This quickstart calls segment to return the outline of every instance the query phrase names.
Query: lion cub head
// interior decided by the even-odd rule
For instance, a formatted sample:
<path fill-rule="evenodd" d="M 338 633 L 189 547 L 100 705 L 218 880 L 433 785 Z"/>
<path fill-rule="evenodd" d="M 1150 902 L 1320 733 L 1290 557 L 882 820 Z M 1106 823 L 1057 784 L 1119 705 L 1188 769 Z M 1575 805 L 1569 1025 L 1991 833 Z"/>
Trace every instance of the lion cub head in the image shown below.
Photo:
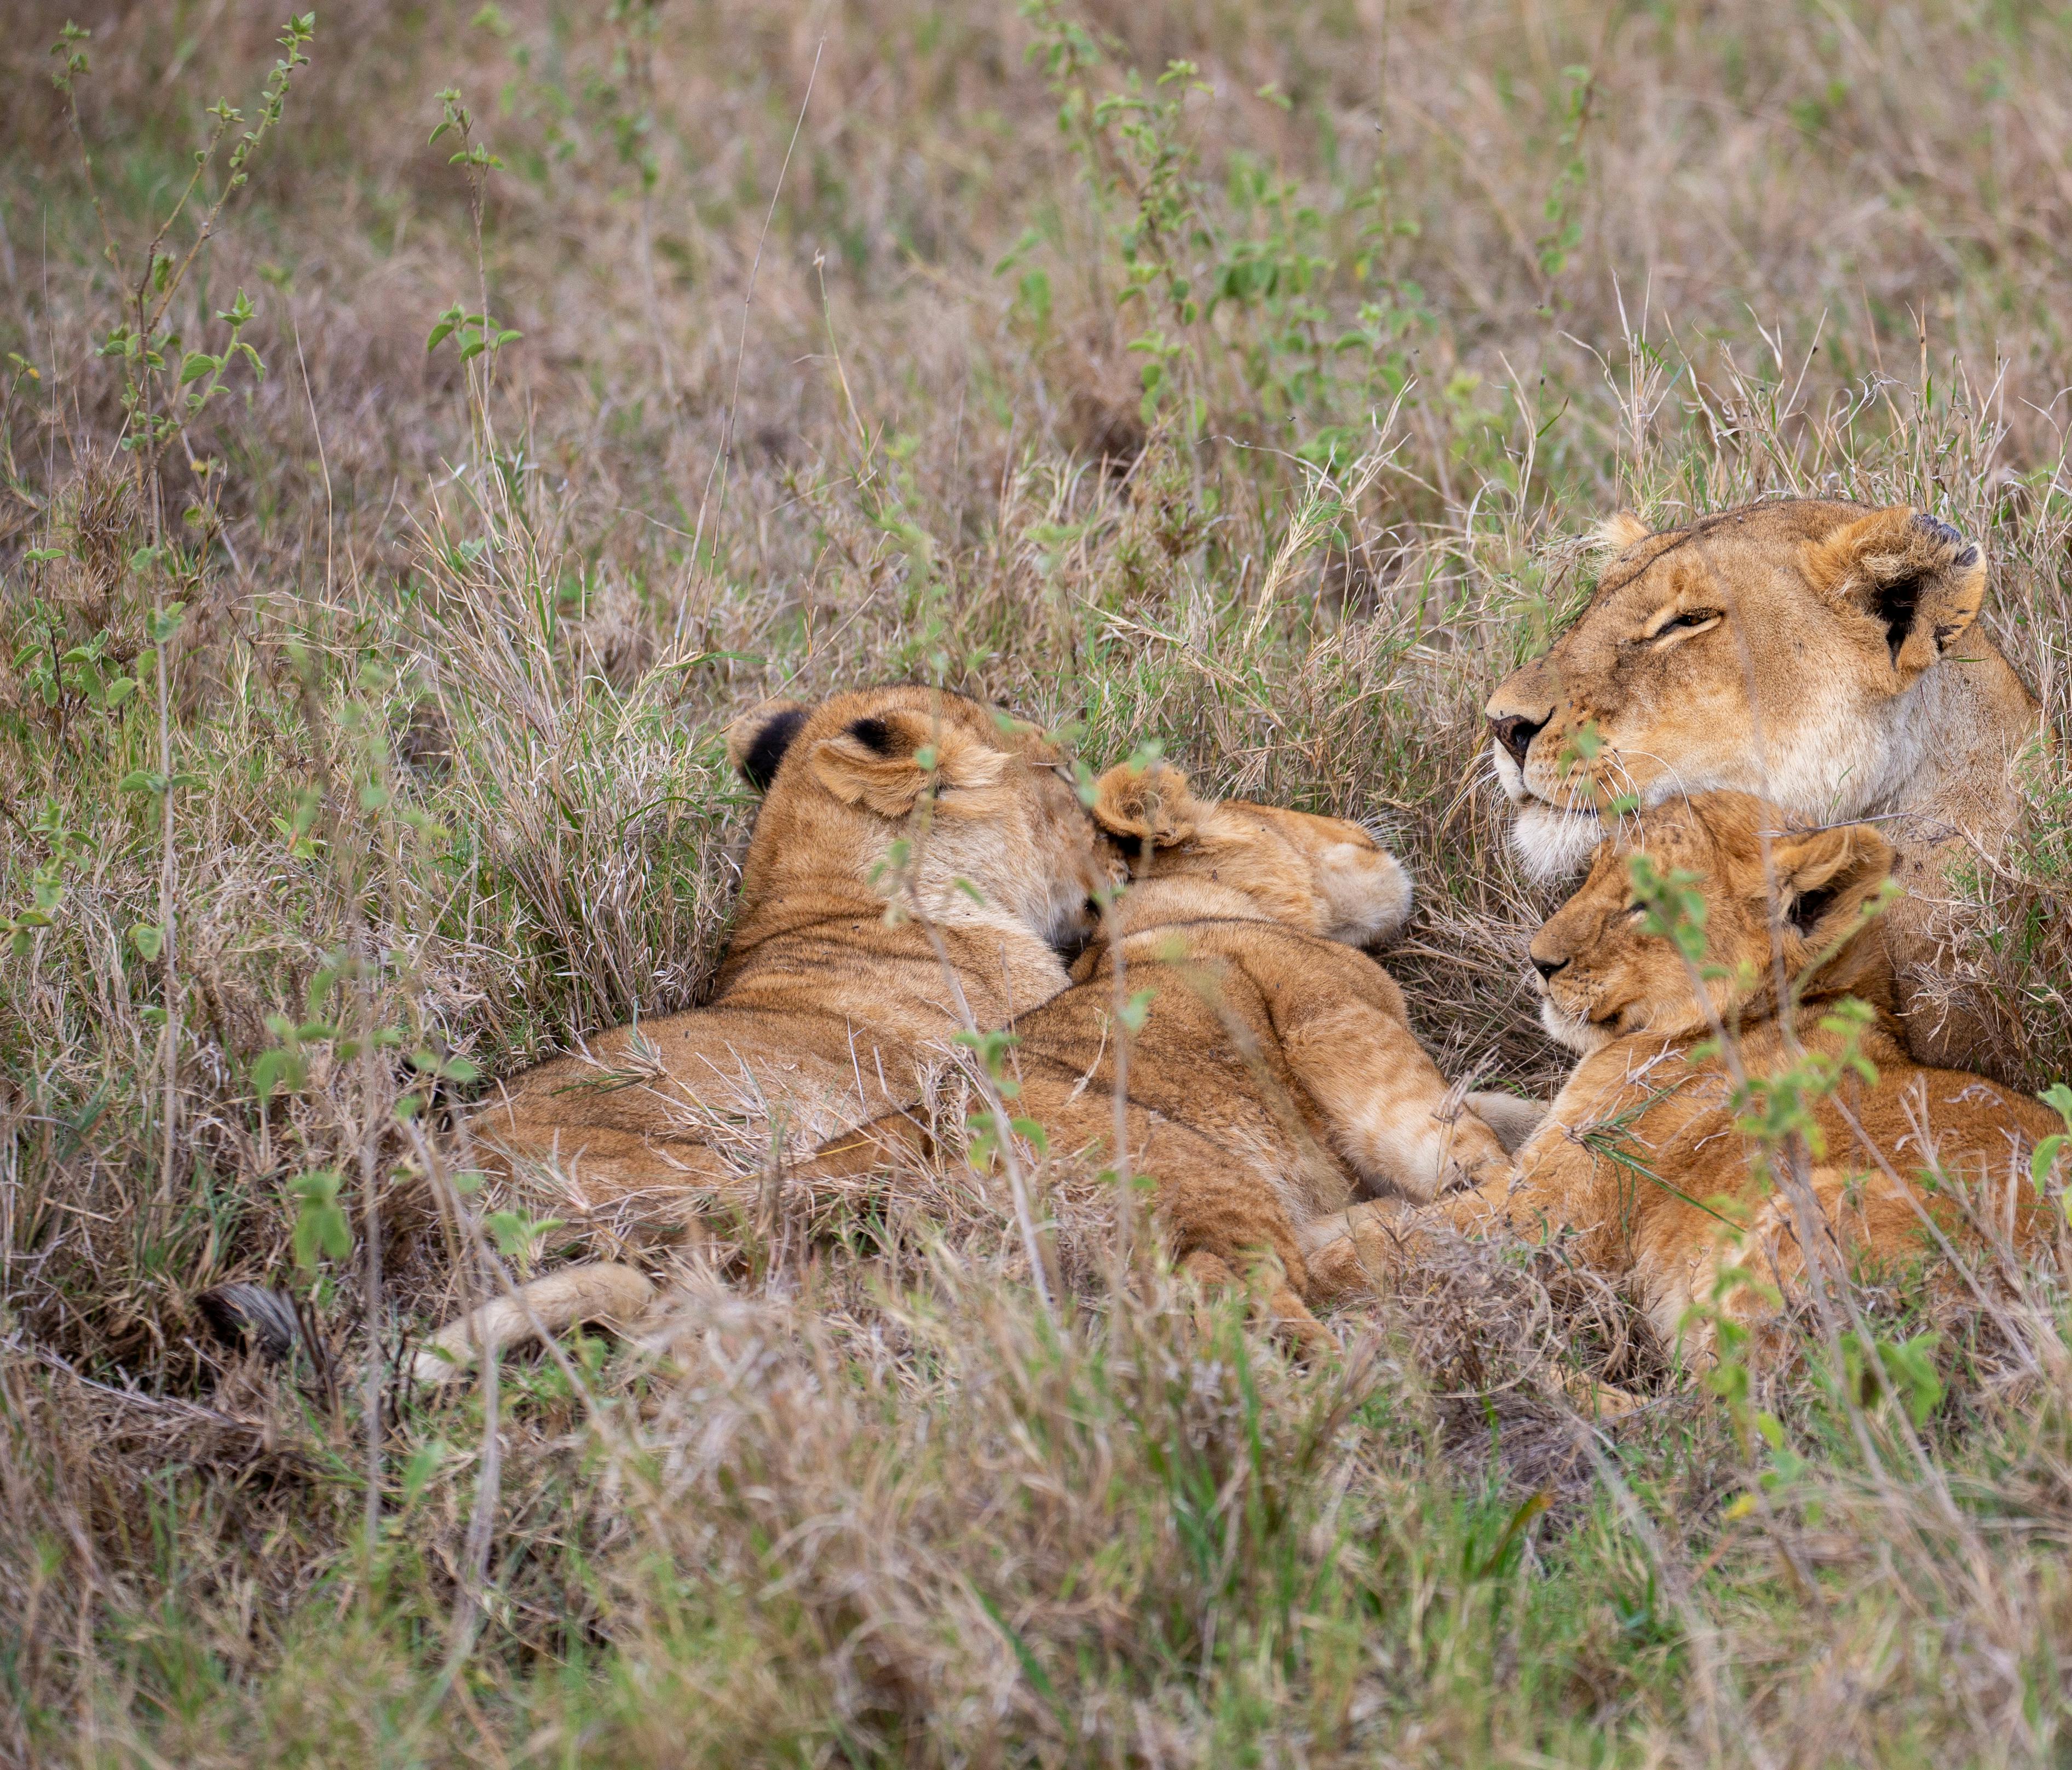
<path fill-rule="evenodd" d="M 813 707 L 787 702 L 768 702 L 737 720 L 727 732 L 727 753 L 738 770 L 766 796 L 744 864 L 739 927 L 788 905 L 845 904 L 893 891 L 937 924 L 1019 928 L 1059 947 L 1082 937 L 1091 925 L 1090 894 L 1115 875 L 1115 863 L 1082 805 L 1059 748 L 1029 724 L 961 694 L 920 686 L 890 686 L 837 694 Z"/>
<path fill-rule="evenodd" d="M 1547 653 L 1511 673 L 1486 702 L 1495 772 L 1516 812 L 1513 844 L 1536 875 L 1556 877 L 1574 868 L 1601 837 L 1601 812 L 1652 806 L 1670 796 L 1725 788 L 1758 793 L 1799 817 L 1826 821 L 1859 817 L 1881 804 L 1929 759 L 1923 722 L 1906 717 L 1916 685 L 1940 664 L 1980 611 L 1987 578 L 1979 548 L 1943 522 L 1906 507 L 1875 510 L 1843 503 L 1793 499 L 1745 506 L 1656 533 L 1630 514 L 1614 519 L 1603 537 L 1614 551 L 1586 609 Z"/>
<path fill-rule="evenodd" d="M 1241 801 L 1207 802 L 1194 797 L 1183 772 L 1162 761 L 1141 770 L 1121 764 L 1096 782 L 1093 819 L 1120 851 L 1135 881 L 1158 883 L 1159 893 L 1137 893 L 1137 912 L 1124 899 L 1126 925 L 1139 912 L 1163 920 L 1188 916 L 1269 920 L 1344 944 L 1369 947 L 1395 934 L 1410 913 L 1413 891 L 1408 875 L 1363 826 L 1344 820 Z"/>
<path fill-rule="evenodd" d="M 1743 792 L 1715 792 L 1668 801 L 1624 823 L 1597 848 L 1584 885 L 1543 927 L 1529 949 L 1542 990 L 1541 1020 L 1552 1038 L 1585 1055 L 1619 1037 L 1643 1033 L 1673 1036 L 1709 1028 L 1716 1019 L 1745 1027 L 1777 1011 L 1776 980 L 1823 999 L 1850 994 L 1889 1010 L 1891 975 L 1878 930 L 1868 922 L 1893 863 L 1890 844 L 1868 825 L 1794 832 L 1776 809 Z M 1695 893 L 1702 908 L 1703 955 L 1688 961 L 1637 889 L 1635 858 L 1642 855 L 1655 879 Z"/>

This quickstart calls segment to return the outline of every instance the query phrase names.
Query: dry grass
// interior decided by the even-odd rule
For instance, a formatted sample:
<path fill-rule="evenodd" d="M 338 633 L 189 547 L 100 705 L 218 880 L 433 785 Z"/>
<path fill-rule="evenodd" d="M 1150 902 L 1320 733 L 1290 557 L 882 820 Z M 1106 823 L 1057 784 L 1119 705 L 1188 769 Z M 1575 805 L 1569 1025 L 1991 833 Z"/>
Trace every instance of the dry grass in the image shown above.
<path fill-rule="evenodd" d="M 1392 962 L 1449 1071 L 1542 1088 L 1560 1070 L 1530 1024 L 1521 946 L 1546 905 L 1511 868 L 1477 751 L 1484 689 L 1587 587 L 1580 537 L 1626 501 L 1657 515 L 1781 490 L 1914 500 L 1987 540 L 1991 620 L 2058 727 L 2072 699 L 2063 323 L 2072 38 L 2029 10 L 1936 2 L 1906 8 L 1523 2 L 931 9 L 529 0 L 483 10 L 339 0 L 278 130 L 175 294 L 189 348 L 240 286 L 257 309 L 240 366 L 150 485 L 119 447 L 122 376 L 95 348 L 121 316 L 46 51 L 62 6 L 16 6 L 0 28 L 0 917 L 62 892 L 0 976 L 0 1757 L 85 1762 L 2054 1762 L 2065 1751 L 2072 1430 L 2055 1268 L 2013 1278 L 1988 1311 L 1867 1278 L 1864 1300 L 1896 1336 L 1933 1325 L 1947 1395 L 1916 1435 L 1875 1382 L 1839 1392 L 1819 1356 L 1766 1397 L 1779 1443 L 1691 1392 L 1622 1302 L 1550 1257 L 1463 1248 L 1387 1307 L 1344 1321 L 1343 1368 L 1309 1373 L 1157 1279 L 1110 1294 L 1102 1201 L 1059 1175 L 1054 1229 L 1078 1282 L 1061 1328 L 1038 1310 L 1005 1216 L 976 1175 L 939 1175 L 835 1212 L 779 1200 L 723 1278 L 687 1260 L 680 1332 L 506 1369 L 494 1400 L 389 1390 L 376 1416 L 379 1530 L 365 1530 L 371 1320 L 391 1352 L 443 1307 L 464 1269 L 434 1174 L 396 1104 L 408 1091 L 443 1167 L 463 1075 L 429 1089 L 405 1058 L 497 1072 L 590 1030 L 696 1001 L 722 941 L 745 801 L 717 737 L 743 702 L 874 678 L 924 677 L 1070 725 L 1096 762 L 1159 735 L 1211 788 L 1375 822 L 1419 879 L 1421 908 Z M 85 8 L 94 196 L 134 267 L 221 93 L 252 107 L 280 21 L 248 0 Z M 1974 890 L 1975 986 L 2001 1011 L 2010 1064 L 2033 1086 L 2072 1070 L 2072 856 L 2061 768 L 2039 759 L 2026 838 Z M 195 1298 L 232 1278 L 295 1288 L 302 1350 L 278 1370 L 225 1352 Z M 121 784 L 160 768 L 154 677 L 109 712 L 65 652 L 130 669 L 176 594 L 187 615 L 166 651 L 170 838 L 150 793 Z M 1615 1432 L 1540 1398 L 1550 1361 L 1611 1375 L 1661 1397 Z M 295 1265 L 298 1176 L 335 1170 L 353 1256 Z M 426 139 L 456 84 L 502 166 L 466 173 Z M 466 369 L 435 318 L 459 300 L 524 335 Z M 158 509 L 187 551 L 134 564 Z M 171 1138 L 160 1010 L 175 995 Z"/>

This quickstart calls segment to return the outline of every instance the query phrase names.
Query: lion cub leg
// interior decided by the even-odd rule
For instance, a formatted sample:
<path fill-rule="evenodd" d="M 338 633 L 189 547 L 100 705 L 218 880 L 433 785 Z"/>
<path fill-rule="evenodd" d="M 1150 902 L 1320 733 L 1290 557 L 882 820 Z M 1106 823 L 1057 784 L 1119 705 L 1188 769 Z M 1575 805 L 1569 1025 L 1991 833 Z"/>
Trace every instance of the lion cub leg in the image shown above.
<path fill-rule="evenodd" d="M 1337 1352 L 1337 1342 L 1282 1275 L 1276 1274 L 1263 1298 L 1255 1294 L 1253 1307 L 1271 1331 L 1305 1358 L 1315 1358 Z M 1218 1291 L 1243 1288 L 1243 1282 L 1223 1258 L 1205 1249 L 1196 1249 L 1180 1262 L 1179 1270 L 1207 1290 Z"/>
<path fill-rule="evenodd" d="M 1312 1295 L 1323 1299 L 1377 1292 L 1383 1281 L 1414 1257 L 1419 1241 L 1418 1219 L 1400 1200 L 1359 1200 L 1347 1209 L 1305 1221 L 1297 1230 Z"/>
<path fill-rule="evenodd" d="M 1465 1105 L 1494 1131 L 1507 1152 L 1515 1155 L 1546 1120 L 1552 1106 L 1548 1101 L 1530 1099 L 1500 1091 L 1476 1089 L 1466 1094 Z"/>
<path fill-rule="evenodd" d="M 1364 1181 L 1424 1203 L 1450 1189 L 1510 1179 L 1511 1158 L 1494 1130 L 1455 1098 L 1447 1082 L 1404 1023 L 1370 1003 L 1341 998 L 1299 1018 L 1283 1031 L 1283 1049 L 1293 1069 L 1323 1112 L 1338 1150 Z"/>

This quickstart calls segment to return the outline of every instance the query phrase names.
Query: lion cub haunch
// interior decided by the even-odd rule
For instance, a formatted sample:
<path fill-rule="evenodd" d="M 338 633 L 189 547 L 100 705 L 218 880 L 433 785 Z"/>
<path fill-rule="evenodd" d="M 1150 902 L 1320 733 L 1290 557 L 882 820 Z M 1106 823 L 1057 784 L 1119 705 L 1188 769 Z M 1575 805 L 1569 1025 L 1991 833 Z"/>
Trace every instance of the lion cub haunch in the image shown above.
<path fill-rule="evenodd" d="M 1610 557 L 1589 605 L 1548 652 L 1507 677 L 1486 702 L 1495 774 L 1515 809 L 1513 845 L 1536 874 L 1555 878 L 1578 867 L 1604 834 L 1598 812 L 1623 802 L 1652 807 L 1670 795 L 1728 788 L 1757 794 L 1809 822 L 1878 818 L 1899 853 L 1898 874 L 1910 895 L 1887 920 L 1903 1018 L 1914 1052 L 1925 1060 L 1975 1064 L 1988 1058 L 1987 1033 L 1975 1012 L 1952 998 L 1947 973 L 1943 866 L 1975 842 L 1996 850 L 2019 814 L 2012 763 L 2041 732 L 2039 704 L 1975 622 L 1987 586 L 1980 546 L 1926 512 L 1821 500 L 1782 500 L 1742 506 L 1657 533 L 1630 515 L 1606 525 Z"/>
<path fill-rule="evenodd" d="M 1893 1014 L 1893 966 L 1870 906 L 1885 894 L 1893 850 L 1873 826 L 1796 830 L 1780 812 L 1747 795 L 1718 791 L 1656 806 L 1599 846 L 1585 884 L 1544 927 L 1531 946 L 1548 1031 L 1582 1056 L 1542 1127 L 1519 1152 L 1518 1179 L 1447 1201 L 1443 1212 L 1457 1229 L 1572 1231 L 1580 1255 L 1602 1273 L 1627 1275 L 1659 1331 L 1675 1336 L 1693 1304 L 1711 1304 L 1729 1268 L 1790 1292 L 1803 1279 L 1806 1243 L 1884 1262 L 1942 1258 L 1959 1244 L 2008 1249 L 2029 1237 L 2041 1220 L 2028 1163 L 2036 1143 L 2063 1126 L 2041 1105 L 1975 1075 L 1922 1064 L 1909 1057 Z M 1741 1130 L 1729 1059 L 1718 1050 L 1716 1027 L 1726 1028 L 1735 1059 L 1750 1079 L 1775 1077 L 1810 1060 L 1836 1067 L 1840 1085 L 1813 1101 L 1812 1170 L 1803 1191 L 1764 1176 L 1762 1150 Z M 1665 879 L 1688 878 L 1703 898 L 1704 952 L 1694 969 L 1636 899 L 1632 860 L 1640 854 Z M 1749 1321 L 1769 1318 L 1758 1286 L 1729 1287 L 1723 1307 Z M 1852 1035 L 1836 1011 L 1849 997 L 1870 1010 L 1869 1022 Z M 1943 1183 L 1931 1192 L 1916 1176 L 1938 1169 Z"/>
<path fill-rule="evenodd" d="M 515 1077 L 476 1115 L 471 1129 L 494 1166 L 550 1168 L 569 1214 L 619 1205 L 673 1225 L 787 1151 L 804 1150 L 913 1097 L 923 1068 L 944 1060 L 967 1010 L 981 1027 L 996 1026 L 1055 993 L 1069 981 L 1059 946 L 1076 942 L 1090 924 L 1088 897 L 1113 869 L 1053 745 L 1027 727 L 958 694 L 901 685 L 841 694 L 813 707 L 775 703 L 745 715 L 728 733 L 729 757 L 764 797 L 746 854 L 733 932 L 708 1006 L 610 1031 Z M 595 1313 L 622 1314 L 635 1286 L 614 1268 L 589 1286 L 574 1276 L 534 1299 L 550 1332 Z M 420 1362 L 421 1378 L 448 1374 L 482 1337 L 466 1318 L 443 1331 Z M 882 887 L 895 840 L 911 845 L 898 889 L 914 916 L 888 926 Z M 499 1344 L 530 1329 L 508 1309 L 483 1324 Z"/>
<path fill-rule="evenodd" d="M 1409 912 L 1410 880 L 1362 827 L 1340 820 L 1258 805 L 1196 801 L 1179 771 L 1161 763 L 1145 774 L 1116 768 L 1098 782 L 1093 816 L 1128 857 L 1132 878 L 1109 928 L 1074 966 L 1072 986 L 1015 1023 L 1019 1111 L 1044 1126 L 1053 1149 L 1115 1159 L 1118 964 L 1124 994 L 1149 993 L 1149 1016 L 1128 1052 L 1124 1111 L 1132 1170 L 1155 1181 L 1154 1208 L 1174 1260 L 1203 1280 L 1223 1284 L 1262 1265 L 1268 1273 L 1268 1314 L 1299 1340 L 1323 1340 L 1308 1304 L 1330 1294 L 1305 1272 L 1297 1226 L 1378 1192 L 1416 1200 L 1510 1173 L 1509 1159 L 1493 1130 L 1458 1100 L 1410 1031 L 1401 990 L 1361 946 L 1392 935 Z M 927 1142 L 915 1122 L 895 1114 L 842 1150 L 841 1172 L 859 1171 Z"/>

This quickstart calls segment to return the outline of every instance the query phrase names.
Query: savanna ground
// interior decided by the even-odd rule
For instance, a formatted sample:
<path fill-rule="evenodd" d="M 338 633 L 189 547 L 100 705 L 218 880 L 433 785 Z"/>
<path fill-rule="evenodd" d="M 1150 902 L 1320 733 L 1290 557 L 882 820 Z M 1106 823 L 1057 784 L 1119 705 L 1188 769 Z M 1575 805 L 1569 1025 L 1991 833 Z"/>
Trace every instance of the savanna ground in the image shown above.
<path fill-rule="evenodd" d="M 1513 870 L 1480 748 L 1479 700 L 1587 590 L 1589 525 L 1622 503 L 1660 518 L 1786 489 L 1920 504 L 1987 543 L 1992 630 L 2065 724 L 2072 641 L 2063 446 L 2072 370 L 2072 17 L 1993 0 L 1561 6 L 1544 0 L 929 6 L 921 0 L 327 4 L 269 110 L 283 19 L 251 0 L 116 5 L 23 0 L 0 21 L 0 1759 L 97 1764 L 1141 1763 L 2045 1764 L 2072 1750 L 2072 1362 L 2059 1266 L 2000 1274 L 1961 1307 L 1905 1272 L 1863 1275 L 1873 1345 L 1807 1321 L 1806 1363 L 1748 1388 L 1688 1381 L 1623 1307 L 1544 1253 L 1465 1248 L 1385 1304 L 1341 1314 L 1344 1363 L 1305 1371 L 1221 1303 L 1197 1307 L 1154 1272 L 1111 1291 L 1096 1222 L 1052 1226 L 1074 1293 L 1046 1315 L 993 1178 L 954 1173 L 829 1224 L 775 1189 L 722 1276 L 690 1274 L 666 1356 L 587 1341 L 432 1396 L 380 1377 L 479 1260 L 556 1258 L 539 1200 L 460 1193 L 454 1103 L 586 1031 L 696 1002 L 721 946 L 750 797 L 726 770 L 718 733 L 750 702 L 890 677 L 944 681 L 1067 729 L 1096 767 L 1156 736 L 1209 788 L 1373 820 L 1417 875 L 1422 908 L 1392 963 L 1449 1071 L 1544 1091 L 1561 1068 L 1532 1026 L 1522 945 L 1549 904 Z M 1975 985 L 2002 1010 L 2008 1073 L 2035 1089 L 2072 1069 L 2072 812 L 2040 767 L 2022 840 L 1976 877 Z M 293 1292 L 301 1334 L 280 1365 L 224 1345 L 196 1299 L 236 1279 Z M 1616 1428 L 1591 1430 L 1527 1379 L 1552 1357 L 1582 1362 L 1657 1397 Z M 219 97 L 241 107 L 180 208 Z"/>

